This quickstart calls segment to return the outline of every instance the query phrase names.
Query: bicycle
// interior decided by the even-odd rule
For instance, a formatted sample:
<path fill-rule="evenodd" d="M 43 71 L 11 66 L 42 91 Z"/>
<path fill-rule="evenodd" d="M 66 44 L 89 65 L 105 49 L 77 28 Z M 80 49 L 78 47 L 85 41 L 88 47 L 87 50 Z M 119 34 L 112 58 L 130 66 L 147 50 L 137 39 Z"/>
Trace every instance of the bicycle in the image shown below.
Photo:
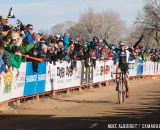
<path fill-rule="evenodd" d="M 119 87 L 118 88 L 117 93 L 118 91 L 118 103 L 121 104 L 123 102 L 125 102 L 125 97 L 126 89 L 125 85 L 124 72 L 122 71 L 118 73 L 113 73 L 118 75 L 120 76 L 116 79 Z"/>

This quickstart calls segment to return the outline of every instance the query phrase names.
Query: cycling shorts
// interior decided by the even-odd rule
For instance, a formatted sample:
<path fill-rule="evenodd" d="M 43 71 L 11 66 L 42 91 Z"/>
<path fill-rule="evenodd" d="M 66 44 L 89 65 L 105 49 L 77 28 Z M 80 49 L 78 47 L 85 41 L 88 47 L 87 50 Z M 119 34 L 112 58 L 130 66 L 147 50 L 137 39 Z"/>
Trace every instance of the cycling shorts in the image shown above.
<path fill-rule="evenodd" d="M 123 70 L 124 74 L 129 73 L 128 70 L 128 63 L 122 63 L 121 65 L 120 63 L 118 67 L 121 69 L 122 72 Z"/>

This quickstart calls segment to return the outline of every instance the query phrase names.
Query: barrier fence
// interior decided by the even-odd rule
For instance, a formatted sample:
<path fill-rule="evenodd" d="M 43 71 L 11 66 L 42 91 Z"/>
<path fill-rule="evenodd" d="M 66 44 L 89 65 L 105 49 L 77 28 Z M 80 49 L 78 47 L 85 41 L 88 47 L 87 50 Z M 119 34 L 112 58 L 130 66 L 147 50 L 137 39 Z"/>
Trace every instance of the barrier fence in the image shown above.
<path fill-rule="evenodd" d="M 21 98 L 25 96 L 31 96 L 37 94 L 44 93 L 48 91 L 57 91 L 55 90 L 65 89 L 73 87 L 78 87 L 84 85 L 95 83 L 97 83 L 110 80 L 115 79 L 115 75 L 113 74 L 116 70 L 116 66 L 114 65 L 112 60 L 108 60 L 110 61 L 96 61 L 96 65 L 94 68 L 91 64 L 86 69 L 84 61 L 77 61 L 76 67 L 72 71 L 71 65 L 70 63 L 63 61 L 62 63 L 58 62 L 57 61 L 56 65 L 48 63 L 43 62 L 38 64 L 38 71 L 37 73 L 33 71 L 32 67 L 32 63 L 22 63 L 20 69 L 18 70 L 14 68 L 12 72 L 7 72 L 5 76 L 6 77 L 1 76 L 0 81 L 0 103 L 9 101 L 16 98 Z M 160 76 L 160 63 L 153 62 L 149 61 L 144 62 L 139 60 L 140 61 L 133 61 L 129 63 L 129 76 Z"/>

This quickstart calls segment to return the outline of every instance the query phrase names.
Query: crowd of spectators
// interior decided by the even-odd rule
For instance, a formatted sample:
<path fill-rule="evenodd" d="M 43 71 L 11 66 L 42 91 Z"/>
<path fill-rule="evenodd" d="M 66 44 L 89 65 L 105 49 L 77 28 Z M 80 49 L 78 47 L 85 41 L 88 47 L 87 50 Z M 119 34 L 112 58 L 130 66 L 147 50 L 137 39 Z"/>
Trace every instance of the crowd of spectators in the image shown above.
<path fill-rule="evenodd" d="M 29 62 L 33 62 L 33 70 L 37 73 L 39 62 L 36 61 L 29 58 L 23 57 L 23 53 L 28 56 L 39 58 L 42 58 L 44 62 L 48 62 L 51 63 L 56 64 L 56 61 L 66 61 L 71 62 L 71 66 L 72 68 L 76 67 L 76 60 L 84 60 L 87 68 L 91 62 L 95 67 L 96 63 L 95 60 L 115 60 L 117 56 L 115 49 L 119 46 L 109 44 L 106 39 L 99 39 L 97 36 L 93 37 L 92 41 L 87 41 L 82 43 L 82 42 L 76 39 L 72 39 L 72 35 L 65 33 L 62 36 L 58 35 L 54 36 L 50 35 L 46 35 L 38 33 L 34 33 L 34 29 L 32 23 L 25 26 L 21 25 L 19 29 L 16 27 L 8 25 L 8 19 L 2 16 L 0 23 L 0 73 L 4 75 L 6 71 L 10 71 L 13 67 L 18 69 L 23 61 Z M 133 47 L 126 47 L 126 49 L 130 50 L 130 55 L 129 60 L 138 60 L 160 62 L 160 48 L 152 48 L 148 46 L 141 46 L 141 42 L 143 37 L 143 34 L 138 41 Z"/>

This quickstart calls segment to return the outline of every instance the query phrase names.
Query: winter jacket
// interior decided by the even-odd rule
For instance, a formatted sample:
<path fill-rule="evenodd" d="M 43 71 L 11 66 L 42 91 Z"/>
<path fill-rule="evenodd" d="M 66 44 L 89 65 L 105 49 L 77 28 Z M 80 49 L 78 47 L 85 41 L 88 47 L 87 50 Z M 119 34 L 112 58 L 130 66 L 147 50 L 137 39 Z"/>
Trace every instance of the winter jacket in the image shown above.
<path fill-rule="evenodd" d="M 20 46 L 20 53 L 26 53 L 30 51 L 30 50 L 34 48 L 35 44 L 28 44 L 24 46 Z M 7 50 L 10 51 L 11 51 L 12 48 L 15 44 L 11 42 L 7 45 Z"/>
<path fill-rule="evenodd" d="M 63 36 L 64 46 L 64 50 L 67 50 L 70 42 L 68 37 L 65 35 Z"/>
<path fill-rule="evenodd" d="M 3 58 L 3 60 L 5 64 L 5 66 L 6 64 L 9 69 L 12 65 L 10 57 L 10 53 L 9 52 L 5 50 L 2 58 Z"/>
<path fill-rule="evenodd" d="M 28 44 L 30 44 L 34 43 L 35 40 L 29 32 L 26 32 L 26 36 Z"/>
<path fill-rule="evenodd" d="M 20 67 L 22 60 L 22 56 L 18 56 L 16 55 L 12 52 L 10 52 L 10 56 L 11 62 L 13 67 L 17 68 L 21 68 Z"/>

